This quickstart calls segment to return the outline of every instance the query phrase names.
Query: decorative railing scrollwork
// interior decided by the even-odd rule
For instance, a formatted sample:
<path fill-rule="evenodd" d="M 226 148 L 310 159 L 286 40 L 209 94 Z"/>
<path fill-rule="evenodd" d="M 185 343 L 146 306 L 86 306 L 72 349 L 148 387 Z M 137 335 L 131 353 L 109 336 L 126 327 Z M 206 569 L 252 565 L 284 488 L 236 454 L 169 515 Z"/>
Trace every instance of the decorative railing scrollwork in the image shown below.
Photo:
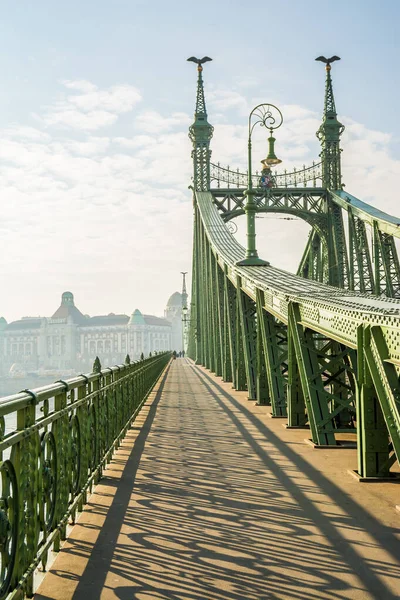
<path fill-rule="evenodd" d="M 276 187 L 280 188 L 297 187 L 320 187 L 322 184 L 322 162 L 314 163 L 309 167 L 304 167 L 298 170 L 295 169 L 291 172 L 284 171 L 283 173 L 274 172 L 274 179 Z M 216 182 L 218 188 L 222 187 L 233 188 L 247 188 L 248 182 L 248 174 L 236 170 L 232 170 L 229 166 L 225 168 L 219 164 L 210 163 L 210 180 Z M 253 187 L 258 188 L 259 184 L 261 173 L 256 172 L 252 177 Z"/>
<path fill-rule="evenodd" d="M 1 566 L 0 575 L 0 597 L 2 598 L 6 595 L 10 585 L 12 575 L 14 571 L 18 537 L 19 503 L 17 480 L 14 466 L 10 460 L 7 460 L 0 465 L 1 479 L 0 518 L 0 562 Z"/>
<path fill-rule="evenodd" d="M 0 547 L 0 600 L 14 592 L 20 597 L 33 595 L 33 578 L 35 570 L 40 564 L 45 570 L 49 548 L 59 549 L 61 540 L 65 539 L 68 522 L 74 522 L 76 512 L 81 509 L 93 484 L 99 480 L 104 464 L 110 459 L 147 396 L 170 359 L 170 353 L 166 352 L 128 365 L 121 365 L 105 369 L 100 373 L 79 376 L 31 391 L 27 390 L 18 394 L 0 399 Z"/>

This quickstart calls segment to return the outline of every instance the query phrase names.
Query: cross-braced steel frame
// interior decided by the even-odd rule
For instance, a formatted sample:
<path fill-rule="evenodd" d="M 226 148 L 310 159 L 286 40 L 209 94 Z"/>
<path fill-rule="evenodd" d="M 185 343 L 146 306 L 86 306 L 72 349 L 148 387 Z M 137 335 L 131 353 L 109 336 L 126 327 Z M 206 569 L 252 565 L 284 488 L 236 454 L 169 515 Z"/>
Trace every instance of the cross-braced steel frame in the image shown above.
<path fill-rule="evenodd" d="M 343 127 L 337 120 L 329 68 L 327 72 L 324 118 L 318 133 L 321 144 L 321 161 L 309 168 L 275 177 L 276 186 L 266 191 L 253 182 L 257 212 L 295 215 L 310 224 L 310 234 L 296 276 L 270 266 L 237 266 L 245 252 L 229 229 L 229 222 L 245 212 L 245 174 L 211 164 L 200 171 L 194 162 L 194 230 L 191 323 L 189 355 L 239 390 L 246 390 L 249 398 L 261 404 L 270 404 L 272 417 L 286 419 L 289 427 L 309 428 L 309 438 L 318 446 L 335 447 L 344 440 L 357 440 L 359 476 L 366 479 L 391 477 L 393 465 L 400 457 L 400 270 L 395 240 L 400 237 L 400 221 L 364 203 L 342 190 L 339 141 Z M 206 119 L 204 90 L 197 95 L 202 99 L 202 124 L 208 125 L 207 135 L 203 127 L 199 141 L 203 154 L 210 160 L 209 144 L 213 130 Z M 194 159 L 198 154 L 196 148 L 196 118 L 191 130 Z"/>

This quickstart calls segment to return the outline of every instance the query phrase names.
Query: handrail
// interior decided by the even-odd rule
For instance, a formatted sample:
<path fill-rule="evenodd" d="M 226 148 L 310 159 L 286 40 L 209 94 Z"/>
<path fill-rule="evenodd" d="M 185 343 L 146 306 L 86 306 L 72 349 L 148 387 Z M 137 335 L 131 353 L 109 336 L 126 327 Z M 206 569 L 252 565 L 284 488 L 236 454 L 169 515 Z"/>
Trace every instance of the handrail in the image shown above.
<path fill-rule="evenodd" d="M 59 549 L 61 540 L 65 539 L 68 521 L 74 522 L 77 510 L 82 510 L 92 485 L 100 479 L 103 469 L 124 436 L 170 359 L 171 353 L 166 352 L 134 363 L 105 368 L 101 372 L 77 376 L 70 379 L 5 397 L 0 399 L 0 483 L 1 487 L 0 506 L 0 556 L 2 567 L 0 578 L 0 600 L 13 592 L 20 596 L 33 594 L 33 572 L 40 563 L 45 567 L 49 548 Z M 6 416 L 9 420 L 16 416 L 10 432 L 6 431 Z"/>
<path fill-rule="evenodd" d="M 400 219 L 382 211 L 358 199 L 354 196 L 342 190 L 337 191 L 330 191 L 332 200 L 343 209 L 347 211 L 351 210 L 353 214 L 373 227 L 375 221 L 378 225 L 379 230 L 395 237 L 400 238 Z"/>
<path fill-rule="evenodd" d="M 317 181 L 322 180 L 322 162 L 314 163 L 308 167 L 304 166 L 299 170 L 294 169 L 293 171 L 273 174 L 274 182 L 274 187 L 282 188 L 293 187 L 307 187 L 308 182 L 312 182 L 312 187 L 317 187 Z M 220 164 L 210 163 L 210 175 L 211 181 L 217 181 L 217 188 L 221 187 L 221 183 L 226 183 L 228 188 L 232 187 L 237 188 L 243 188 L 248 186 L 248 174 L 236 170 L 232 170 L 229 166 L 225 168 L 220 166 Z M 257 172 L 252 177 L 253 187 L 259 187 L 259 181 L 261 174 Z"/>

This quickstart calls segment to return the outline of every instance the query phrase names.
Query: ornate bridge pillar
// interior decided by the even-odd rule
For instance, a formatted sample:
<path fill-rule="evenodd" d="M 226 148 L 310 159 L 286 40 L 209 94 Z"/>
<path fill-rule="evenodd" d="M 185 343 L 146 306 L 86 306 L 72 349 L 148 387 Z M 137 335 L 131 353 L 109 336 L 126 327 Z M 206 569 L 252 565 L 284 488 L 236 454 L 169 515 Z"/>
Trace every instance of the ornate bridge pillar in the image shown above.
<path fill-rule="evenodd" d="M 321 125 L 316 134 L 321 143 L 322 175 L 323 186 L 331 190 L 341 190 L 342 186 L 341 182 L 340 137 L 345 127 L 338 121 L 337 116 L 333 91 L 331 75 L 331 62 L 340 58 L 334 57 L 325 60 L 323 56 L 315 60 L 321 60 L 326 63 L 326 79 L 323 120 Z"/>
<path fill-rule="evenodd" d="M 331 73 L 331 63 L 341 58 L 334 56 L 328 59 L 321 56 L 316 59 L 326 64 L 326 77 L 323 120 L 316 134 L 321 143 L 322 179 L 323 188 L 333 191 L 342 190 L 341 173 L 341 159 L 340 138 L 345 127 L 338 121 L 332 84 Z M 330 222 L 329 229 L 328 246 L 329 284 L 340 287 L 348 287 L 348 264 L 342 213 L 341 208 L 334 203 L 328 201 L 327 208 Z"/>
<path fill-rule="evenodd" d="M 210 143 L 213 133 L 214 127 L 208 123 L 202 75 L 203 68 L 202 63 L 212 59 L 206 57 L 200 60 L 193 57 L 189 60 L 198 64 L 198 74 L 195 119 L 189 130 L 189 137 L 193 144 L 192 154 L 194 174 L 193 173 L 194 187 L 195 191 L 208 191 L 210 188 L 210 160 L 211 156 Z"/>

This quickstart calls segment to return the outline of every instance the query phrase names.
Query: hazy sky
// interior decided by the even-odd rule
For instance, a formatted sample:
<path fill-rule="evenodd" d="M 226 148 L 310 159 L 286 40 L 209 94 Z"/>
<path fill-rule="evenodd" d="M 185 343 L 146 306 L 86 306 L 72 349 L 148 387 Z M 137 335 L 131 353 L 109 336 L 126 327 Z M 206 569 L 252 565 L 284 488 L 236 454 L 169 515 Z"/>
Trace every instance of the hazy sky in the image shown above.
<path fill-rule="evenodd" d="M 388 212 L 400 215 L 397 187 L 400 174 L 399 74 L 398 70 L 400 1 L 349 0 L 332 3 L 290 0 L 256 3 L 222 0 L 214 2 L 109 0 L 12 0 L 0 1 L 0 203 L 0 312 L 8 321 L 24 315 L 50 315 L 57 309 L 62 291 L 73 291 L 77 306 L 85 313 L 133 312 L 136 307 L 147 313 L 162 314 L 169 295 L 181 286 L 180 270 L 191 271 L 192 200 L 188 188 L 191 176 L 190 145 L 186 132 L 193 119 L 196 77 L 195 65 L 185 62 L 190 55 L 213 57 L 204 70 L 209 121 L 214 125 L 213 161 L 246 168 L 246 119 L 252 107 L 261 101 L 280 105 L 286 121 L 277 134 L 276 151 L 288 170 L 318 158 L 316 134 L 323 106 L 324 66 L 314 61 L 316 56 L 338 54 L 343 59 L 332 68 L 338 117 L 347 127 L 342 141 L 345 189 Z M 257 220 L 261 253 L 279 267 L 295 269 L 307 234 L 306 224 L 271 218 Z M 254 142 L 255 162 L 266 155 L 266 141 L 262 131 Z"/>

